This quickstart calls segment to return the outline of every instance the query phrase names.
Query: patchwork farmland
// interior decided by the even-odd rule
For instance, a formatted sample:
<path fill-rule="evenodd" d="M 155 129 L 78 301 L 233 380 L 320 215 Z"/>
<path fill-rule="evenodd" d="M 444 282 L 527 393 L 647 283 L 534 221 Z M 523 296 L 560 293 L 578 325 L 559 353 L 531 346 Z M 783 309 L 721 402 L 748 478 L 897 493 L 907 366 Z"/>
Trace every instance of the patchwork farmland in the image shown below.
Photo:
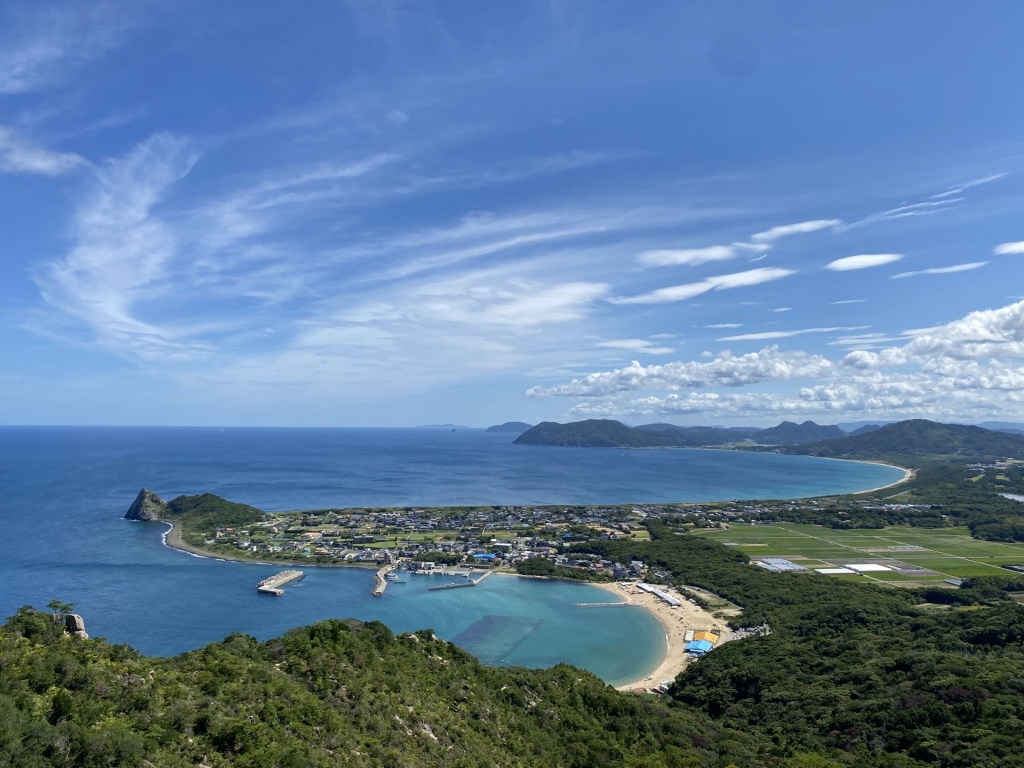
<path fill-rule="evenodd" d="M 891 570 L 821 576 L 856 581 L 910 586 L 943 584 L 946 579 L 988 575 L 1006 574 L 1006 565 L 1024 565 L 1024 545 L 974 540 L 966 527 L 931 529 L 896 526 L 879 529 L 839 530 L 812 525 L 779 523 L 768 525 L 732 525 L 726 529 L 697 529 L 692 535 L 702 536 L 736 548 L 754 559 L 780 557 L 810 569 L 848 568 L 852 564 L 878 564 Z"/>

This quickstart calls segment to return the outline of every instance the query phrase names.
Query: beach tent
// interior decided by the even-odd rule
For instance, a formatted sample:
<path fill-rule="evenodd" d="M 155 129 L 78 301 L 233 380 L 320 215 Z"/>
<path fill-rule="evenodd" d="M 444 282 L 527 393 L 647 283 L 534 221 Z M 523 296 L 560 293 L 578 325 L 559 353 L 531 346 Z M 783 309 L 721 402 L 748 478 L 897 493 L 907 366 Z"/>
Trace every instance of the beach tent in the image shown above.
<path fill-rule="evenodd" d="M 694 640 L 686 645 L 686 651 L 692 653 L 700 655 L 708 652 L 715 646 L 710 640 Z"/>

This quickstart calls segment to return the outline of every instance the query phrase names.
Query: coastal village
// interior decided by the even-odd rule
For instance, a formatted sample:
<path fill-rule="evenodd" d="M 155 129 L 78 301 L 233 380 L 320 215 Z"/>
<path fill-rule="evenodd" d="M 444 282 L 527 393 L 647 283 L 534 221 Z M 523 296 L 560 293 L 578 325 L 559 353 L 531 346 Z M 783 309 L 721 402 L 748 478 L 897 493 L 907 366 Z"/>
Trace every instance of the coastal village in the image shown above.
<path fill-rule="evenodd" d="M 732 524 L 754 524 L 771 521 L 781 513 L 802 509 L 819 511 L 829 503 L 825 500 L 747 504 L 729 503 L 571 507 L 559 506 L 347 509 L 268 513 L 266 520 L 241 527 L 220 527 L 203 532 L 203 551 L 227 558 L 331 565 L 338 564 L 377 566 L 407 561 L 418 570 L 460 564 L 513 568 L 525 560 L 543 558 L 560 568 L 587 572 L 585 580 L 629 579 L 641 575 L 636 564 L 610 562 L 589 554 L 572 551 L 573 545 L 592 540 L 646 539 L 649 535 L 643 523 L 651 519 L 667 518 L 679 529 L 725 528 Z M 889 514 L 933 509 L 923 504 L 846 504 L 850 511 L 881 510 Z M 652 572 L 654 578 L 668 578 Z"/>

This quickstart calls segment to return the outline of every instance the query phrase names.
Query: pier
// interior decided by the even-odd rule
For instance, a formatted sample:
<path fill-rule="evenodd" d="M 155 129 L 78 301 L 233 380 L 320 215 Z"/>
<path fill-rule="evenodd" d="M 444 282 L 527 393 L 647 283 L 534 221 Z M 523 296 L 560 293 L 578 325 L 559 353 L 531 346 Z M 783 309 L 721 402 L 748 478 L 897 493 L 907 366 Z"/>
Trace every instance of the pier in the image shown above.
<path fill-rule="evenodd" d="M 493 572 L 489 570 L 483 573 L 479 578 L 475 580 L 470 577 L 470 573 L 465 573 L 466 581 L 463 583 L 456 582 L 428 588 L 428 591 L 446 590 L 447 589 L 474 587 L 490 575 Z"/>
<path fill-rule="evenodd" d="M 374 578 L 375 582 L 375 586 L 372 593 L 373 596 L 378 597 L 382 596 L 387 587 L 387 574 L 394 570 L 398 566 L 392 565 L 386 565 L 377 571 Z"/>
<path fill-rule="evenodd" d="M 292 582 L 303 578 L 305 574 L 301 571 L 295 570 L 286 570 L 264 580 L 257 584 L 257 592 L 263 594 L 270 594 L 276 596 L 282 596 L 284 593 L 281 587 Z"/>

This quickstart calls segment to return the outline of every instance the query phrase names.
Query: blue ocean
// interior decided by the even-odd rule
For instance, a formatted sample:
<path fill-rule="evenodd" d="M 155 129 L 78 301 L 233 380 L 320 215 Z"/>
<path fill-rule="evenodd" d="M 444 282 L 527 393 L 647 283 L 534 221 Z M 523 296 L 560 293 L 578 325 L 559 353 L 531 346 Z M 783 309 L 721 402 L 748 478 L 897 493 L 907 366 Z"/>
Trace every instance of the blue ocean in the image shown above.
<path fill-rule="evenodd" d="M 512 445 L 515 436 L 478 430 L 2 427 L 0 433 L 0 610 L 6 616 L 25 603 L 41 607 L 54 598 L 76 603 L 91 635 L 128 643 L 147 654 L 175 654 L 241 631 L 265 640 L 298 625 L 333 617 L 383 621 L 396 632 L 427 628 L 469 650 L 486 663 L 540 667 L 564 661 L 588 669 L 612 684 L 635 679 L 657 664 L 664 651 L 664 633 L 655 618 L 635 607 L 581 605 L 613 601 L 615 596 L 591 586 L 496 575 L 473 589 L 428 591 L 438 577 L 409 577 L 406 584 L 392 584 L 382 598 L 372 598 L 372 571 L 353 568 L 305 568 L 306 578 L 277 598 L 256 595 L 255 583 L 281 568 L 204 559 L 166 548 L 160 539 L 165 525 L 123 521 L 123 514 L 143 485 L 165 497 L 208 492 L 273 511 L 328 507 L 487 504 L 595 504 L 796 497 L 861 490 L 889 484 L 903 477 L 901 470 L 879 465 L 780 455 L 707 450 L 562 449 Z"/>

